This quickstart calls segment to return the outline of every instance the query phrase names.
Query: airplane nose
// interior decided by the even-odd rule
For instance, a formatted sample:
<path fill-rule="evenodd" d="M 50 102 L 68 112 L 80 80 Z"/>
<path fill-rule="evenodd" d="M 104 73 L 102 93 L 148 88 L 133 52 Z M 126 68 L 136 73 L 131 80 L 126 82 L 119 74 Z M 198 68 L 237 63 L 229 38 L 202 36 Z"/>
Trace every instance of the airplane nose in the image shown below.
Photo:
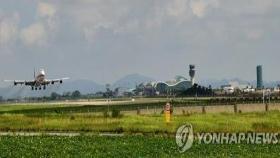
<path fill-rule="evenodd" d="M 40 74 L 45 75 L 45 71 L 42 69 L 40 72 Z"/>

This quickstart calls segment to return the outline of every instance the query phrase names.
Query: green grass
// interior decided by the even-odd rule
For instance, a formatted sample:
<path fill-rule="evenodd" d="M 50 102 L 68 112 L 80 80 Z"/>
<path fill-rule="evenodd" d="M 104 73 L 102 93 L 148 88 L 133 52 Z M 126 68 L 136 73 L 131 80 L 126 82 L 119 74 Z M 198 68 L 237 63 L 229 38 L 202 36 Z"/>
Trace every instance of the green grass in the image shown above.
<path fill-rule="evenodd" d="M 154 157 L 216 157 L 250 157 L 254 158 L 267 157 L 279 157 L 280 145 L 256 145 L 238 144 L 226 145 L 212 144 L 208 145 L 195 143 L 192 148 L 181 154 L 178 151 L 174 138 L 162 137 L 149 137 L 137 136 L 115 137 L 84 136 L 72 137 L 37 136 L 35 137 L 12 137 L 7 136 L 3 137 L 0 137 L 0 156 L 3 157 Z"/>
<path fill-rule="evenodd" d="M 5 106 L 1 105 L 0 110 L 0 132 L 15 131 L 20 131 L 27 132 L 31 131 L 40 132 L 54 131 L 73 132 L 80 132 L 83 136 L 71 137 L 39 136 L 30 137 L 26 136 L 22 137 L 18 136 L 0 136 L 0 157 L 279 157 L 280 144 L 274 145 L 261 145 L 239 144 L 224 145 L 214 144 L 207 145 L 195 143 L 191 149 L 182 154 L 179 153 L 174 138 L 174 134 L 179 126 L 188 123 L 192 124 L 195 132 L 280 132 L 280 111 L 241 113 L 236 114 L 232 113 L 218 113 L 214 114 L 208 113 L 204 114 L 194 113 L 183 115 L 178 115 L 172 116 L 171 123 L 167 125 L 164 121 L 164 115 L 126 115 L 114 118 L 110 117 L 103 117 L 103 112 L 95 113 L 97 112 L 86 111 L 88 106 L 82 107 L 82 111 L 77 107 L 69 107 L 66 105 L 50 105 L 46 104 L 38 105 L 21 105 Z M 100 137 L 95 134 L 100 132 L 116 132 L 125 133 L 125 137 Z M 83 134 L 85 132 L 94 133 L 94 136 L 87 136 Z M 67 111 L 55 111 L 61 108 Z M 133 105 L 124 105 L 124 107 Z"/>
<path fill-rule="evenodd" d="M 0 113 L 35 113 L 39 114 L 48 113 L 66 113 L 85 112 L 83 113 L 90 112 L 98 112 L 103 111 L 107 108 L 107 104 L 108 106 L 116 108 L 120 110 L 137 110 L 138 108 L 142 109 L 146 109 L 146 107 L 161 108 L 168 102 L 172 101 L 172 105 L 180 107 L 185 106 L 189 106 L 204 105 L 207 103 L 207 99 L 203 98 L 195 100 L 194 98 L 176 98 L 171 100 L 166 98 L 137 98 L 133 103 L 130 98 L 114 98 L 111 102 L 107 103 L 105 99 L 83 100 L 58 101 L 50 102 L 18 103 L 4 103 L 0 104 Z"/>
<path fill-rule="evenodd" d="M 207 114 L 193 114 L 173 116 L 170 124 L 166 124 L 164 120 L 164 115 L 133 115 L 114 118 L 110 117 L 106 118 L 101 114 L 91 113 L 59 114 L 47 114 L 43 115 L 35 114 L 0 114 L 0 131 L 68 131 L 91 132 L 113 132 L 136 133 L 147 133 L 164 134 L 166 133 L 173 134 L 179 126 L 188 123 L 192 124 L 195 132 L 252 132 L 250 131 L 259 132 L 280 132 L 280 111 L 271 111 L 269 112 L 260 112 L 236 114 L 231 113 Z"/>
<path fill-rule="evenodd" d="M 244 100 L 240 97 L 237 101 L 232 98 L 223 98 L 219 99 L 207 98 L 197 98 L 199 99 L 191 98 L 175 98 L 171 99 L 165 98 L 137 98 L 133 103 L 130 98 L 115 98 L 110 102 L 108 102 L 104 99 L 82 100 L 57 101 L 51 102 L 17 103 L 0 103 L 0 114 L 7 113 L 33 114 L 58 113 L 76 113 L 101 112 L 107 109 L 107 105 L 108 107 L 117 109 L 121 111 L 131 111 L 139 109 L 146 109 L 147 107 L 152 108 L 161 108 L 168 102 L 172 102 L 170 103 L 175 107 L 201 106 L 203 105 L 207 106 L 218 105 L 224 105 L 222 106 L 228 105 L 230 106 L 234 104 L 240 103 L 245 104 L 260 103 L 260 101 Z"/>

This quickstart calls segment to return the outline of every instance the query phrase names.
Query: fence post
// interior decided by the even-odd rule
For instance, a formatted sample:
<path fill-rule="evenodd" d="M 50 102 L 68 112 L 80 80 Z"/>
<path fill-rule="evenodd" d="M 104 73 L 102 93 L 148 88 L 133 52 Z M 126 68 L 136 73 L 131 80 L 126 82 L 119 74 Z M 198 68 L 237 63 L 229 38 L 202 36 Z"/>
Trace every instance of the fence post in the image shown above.
<path fill-rule="evenodd" d="M 269 110 L 269 104 L 267 102 L 265 105 L 265 111 L 268 112 Z"/>
<path fill-rule="evenodd" d="M 237 105 L 238 104 L 234 104 L 234 113 L 237 113 L 238 112 Z"/>
<path fill-rule="evenodd" d="M 137 111 L 137 115 L 140 115 L 140 108 L 138 106 Z"/>
<path fill-rule="evenodd" d="M 205 106 L 202 106 L 202 113 L 205 114 L 206 112 Z"/>

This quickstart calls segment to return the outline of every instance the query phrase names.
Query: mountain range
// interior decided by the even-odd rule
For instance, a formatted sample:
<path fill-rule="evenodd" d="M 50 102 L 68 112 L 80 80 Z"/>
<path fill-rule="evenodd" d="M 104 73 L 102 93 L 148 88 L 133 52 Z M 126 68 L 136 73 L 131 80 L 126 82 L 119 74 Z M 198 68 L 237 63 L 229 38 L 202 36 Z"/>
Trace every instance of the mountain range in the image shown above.
<path fill-rule="evenodd" d="M 34 91 L 30 91 L 31 87 L 21 86 L 15 86 L 11 85 L 7 87 L 4 87 L 0 88 L 0 96 L 2 96 L 5 98 L 19 98 L 29 96 L 48 96 L 53 92 L 59 93 L 62 94 L 65 92 L 71 92 L 77 90 L 79 90 L 82 94 L 86 94 L 95 93 L 99 91 L 104 91 L 106 90 L 106 86 L 102 84 L 99 84 L 93 81 L 84 79 L 81 79 L 77 80 L 73 80 L 65 81 L 63 84 L 53 85 L 48 86 L 46 90 Z M 138 74 L 130 74 L 121 78 L 109 86 L 110 89 L 114 89 L 118 87 L 124 88 L 126 89 L 135 88 L 136 85 L 141 83 L 146 82 L 154 81 L 154 79 Z"/>
<path fill-rule="evenodd" d="M 62 94 L 65 92 L 70 92 L 78 90 L 83 94 L 95 93 L 99 91 L 106 91 L 106 86 L 102 84 L 97 83 L 91 80 L 80 79 L 78 80 L 71 80 L 67 81 L 60 85 L 54 85 L 48 86 L 46 90 L 36 91 L 30 91 L 30 87 L 22 86 L 16 86 L 11 85 L 7 87 L 0 88 L 0 96 L 3 96 L 5 98 L 20 98 L 24 96 L 49 96 L 53 92 Z M 127 89 L 135 88 L 136 85 L 145 82 L 155 81 L 153 78 L 138 74 L 130 74 L 121 78 L 110 85 L 109 89 L 114 89 L 119 87 Z M 202 80 L 198 81 L 198 84 L 207 87 L 210 85 L 214 88 L 218 88 L 222 85 L 230 84 L 228 83 L 233 82 L 237 82 L 240 84 L 249 84 L 255 87 L 257 81 L 247 81 L 236 78 L 232 79 L 223 79 L 219 80 L 215 79 Z M 280 84 L 280 81 L 273 81 L 269 82 L 264 82 L 265 87 L 274 87 Z"/>

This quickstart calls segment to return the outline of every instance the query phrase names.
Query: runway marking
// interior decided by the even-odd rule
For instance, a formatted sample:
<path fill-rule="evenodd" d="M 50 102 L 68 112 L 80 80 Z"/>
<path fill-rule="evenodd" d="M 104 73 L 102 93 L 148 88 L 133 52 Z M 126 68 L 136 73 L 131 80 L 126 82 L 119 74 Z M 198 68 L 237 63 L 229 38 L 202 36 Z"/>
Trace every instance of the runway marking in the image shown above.
<path fill-rule="evenodd" d="M 124 134 L 120 134 L 110 133 L 103 133 L 99 134 L 99 136 L 103 136 L 112 137 L 120 137 L 124 136 Z"/>
<path fill-rule="evenodd" d="M 75 136 L 79 136 L 82 134 L 80 133 L 67 133 L 51 132 L 0 132 L 0 136 L 66 136 L 70 137 Z"/>
<path fill-rule="evenodd" d="M 0 132 L 0 136 L 64 136 L 68 137 L 83 136 L 81 135 L 87 136 L 91 136 L 96 135 L 98 134 L 94 133 L 84 133 L 72 132 L 68 133 L 62 132 L 63 133 L 57 132 Z M 124 134 L 108 133 L 101 133 L 97 136 L 100 136 L 105 137 L 103 136 L 112 137 L 120 137 L 124 136 Z"/>

